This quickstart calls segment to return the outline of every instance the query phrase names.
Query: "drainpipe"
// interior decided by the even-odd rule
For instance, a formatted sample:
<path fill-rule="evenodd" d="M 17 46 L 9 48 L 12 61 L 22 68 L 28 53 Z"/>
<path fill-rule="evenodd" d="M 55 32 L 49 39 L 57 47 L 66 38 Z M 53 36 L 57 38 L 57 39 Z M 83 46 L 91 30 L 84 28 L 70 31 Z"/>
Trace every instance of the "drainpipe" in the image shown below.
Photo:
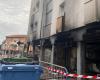
<path fill-rule="evenodd" d="M 41 13 L 42 12 L 41 16 L 41 20 L 39 21 L 41 21 L 41 25 L 39 26 L 41 26 L 40 29 L 40 40 L 42 37 L 42 32 L 43 20 L 42 22 L 44 11 L 43 12 L 44 8 L 44 0 L 40 0 L 42 4 L 41 7 L 42 7 L 41 11 L 42 9 Z"/>
<path fill-rule="evenodd" d="M 41 11 L 42 9 L 41 13 L 42 11 L 41 17 L 41 21 L 40 19 L 41 24 L 40 25 L 40 56 L 39 60 L 42 60 L 43 54 L 43 50 L 44 40 L 41 40 L 42 36 L 42 29 L 43 31 L 42 26 L 43 22 L 42 24 L 43 20 L 42 22 L 43 16 L 44 11 L 43 13 L 44 7 L 44 0 L 40 0 L 42 4 L 41 7 L 42 7 Z"/>

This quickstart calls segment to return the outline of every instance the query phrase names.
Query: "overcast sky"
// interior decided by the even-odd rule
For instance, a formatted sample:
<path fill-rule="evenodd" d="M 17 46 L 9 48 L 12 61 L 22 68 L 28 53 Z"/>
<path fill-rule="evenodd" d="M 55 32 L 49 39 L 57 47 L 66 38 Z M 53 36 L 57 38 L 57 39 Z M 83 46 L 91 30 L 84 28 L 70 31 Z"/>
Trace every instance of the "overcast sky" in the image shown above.
<path fill-rule="evenodd" d="M 3 41 L 6 35 L 11 35 L 16 34 L 14 35 L 19 34 L 27 34 L 28 24 L 29 20 L 28 22 L 29 18 L 29 14 L 30 8 L 31 0 L 0 0 L 0 43 Z"/>

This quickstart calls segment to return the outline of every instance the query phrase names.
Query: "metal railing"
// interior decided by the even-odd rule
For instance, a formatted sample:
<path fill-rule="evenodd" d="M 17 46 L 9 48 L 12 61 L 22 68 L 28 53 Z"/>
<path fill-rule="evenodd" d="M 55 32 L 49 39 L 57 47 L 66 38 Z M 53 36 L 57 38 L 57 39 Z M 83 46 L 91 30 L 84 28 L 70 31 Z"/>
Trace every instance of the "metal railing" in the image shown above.
<path fill-rule="evenodd" d="M 44 73 L 43 74 L 41 77 L 41 80 L 66 80 L 66 77 L 62 75 L 58 74 L 60 73 L 53 72 L 48 69 L 49 67 L 53 68 L 57 70 L 64 71 L 62 72 L 68 73 L 68 70 L 64 67 L 54 64 L 42 61 L 40 61 L 40 64 L 43 68 Z"/>

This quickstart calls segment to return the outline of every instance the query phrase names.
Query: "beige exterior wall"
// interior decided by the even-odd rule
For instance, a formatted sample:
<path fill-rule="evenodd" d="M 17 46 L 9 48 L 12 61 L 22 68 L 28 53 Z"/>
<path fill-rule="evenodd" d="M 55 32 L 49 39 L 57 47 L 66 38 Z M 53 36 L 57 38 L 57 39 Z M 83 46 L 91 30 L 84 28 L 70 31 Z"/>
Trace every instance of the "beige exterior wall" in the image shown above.
<path fill-rule="evenodd" d="M 39 39 L 41 34 L 42 38 L 44 37 L 48 37 L 52 35 L 57 34 L 57 18 L 62 16 L 63 15 L 64 15 L 62 12 L 64 11 L 65 14 L 65 24 L 64 29 L 65 31 L 68 30 L 81 27 L 86 25 L 86 24 L 100 20 L 100 8 L 99 10 L 100 4 L 100 0 L 52 0 L 53 2 L 52 9 L 53 7 L 52 12 L 52 17 L 51 26 L 48 27 L 50 28 L 45 27 L 47 28 L 43 27 L 46 25 L 46 1 L 48 0 L 39 0 L 40 2 L 39 9 L 36 13 L 33 9 L 35 8 L 33 8 L 36 3 L 34 2 L 37 0 L 32 0 L 32 7 L 30 13 L 30 20 L 29 24 L 32 22 L 33 21 L 36 21 L 38 22 L 38 24 L 36 28 L 36 33 L 32 32 L 32 29 L 30 28 L 29 29 L 29 31 L 28 31 L 31 35 L 30 34 L 31 39 L 33 39 L 33 35 L 36 35 L 36 38 Z M 63 11 L 61 9 L 62 3 L 64 7 L 63 10 Z M 32 20 L 32 16 L 34 15 L 34 20 L 33 20 Z M 44 4 L 44 8 L 43 6 Z M 30 25 L 28 26 L 30 27 L 30 26 Z"/>
<path fill-rule="evenodd" d="M 42 10 L 43 6 L 42 3 L 43 5 L 43 0 L 36 0 L 32 0 L 31 5 L 30 13 L 30 17 L 28 29 L 28 36 L 30 41 L 32 41 L 34 39 L 39 39 L 40 37 L 41 21 L 42 15 Z M 39 6 L 37 9 L 36 5 L 38 1 L 39 1 Z M 31 28 L 31 24 L 33 24 L 33 29 Z M 36 25 L 37 25 L 37 26 L 36 27 Z M 35 28 L 35 29 L 34 30 L 34 28 Z"/>
<path fill-rule="evenodd" d="M 84 3 L 84 10 L 85 16 L 84 14 L 85 20 L 85 24 L 87 24 L 93 22 L 97 20 L 97 16 L 96 5 L 96 0 L 89 1 L 89 0 L 85 2 Z"/>
<path fill-rule="evenodd" d="M 65 18 L 66 30 L 67 30 L 80 27 L 87 25 L 86 24 L 100 20 L 100 9 L 99 8 L 100 4 L 100 0 L 64 0 L 66 1 L 65 4 L 65 12 L 66 18 L 65 16 L 66 20 Z"/>
<path fill-rule="evenodd" d="M 51 31 L 51 35 L 56 34 L 57 22 L 57 18 L 61 16 L 60 13 L 60 5 L 64 3 L 64 0 L 53 0 L 53 11 L 52 20 Z"/>
<path fill-rule="evenodd" d="M 29 41 L 32 40 L 32 34 L 33 36 L 32 31 L 30 26 L 32 18 L 32 15 L 33 11 L 32 13 L 33 7 L 33 0 L 31 0 L 31 4 L 30 13 L 29 19 L 28 30 L 27 35 L 28 33 L 28 39 Z"/>
<path fill-rule="evenodd" d="M 84 25 L 84 10 L 83 6 L 84 8 L 83 2 L 84 4 L 83 0 L 65 0 L 65 6 L 66 4 L 65 9 L 65 21 L 66 29 L 68 30 L 74 28 L 79 27 Z"/>
<path fill-rule="evenodd" d="M 48 37 L 51 35 L 56 34 L 56 29 L 57 25 L 56 27 L 57 23 L 57 19 L 60 15 L 60 10 L 59 12 L 60 8 L 59 6 L 65 1 L 63 0 L 52 0 L 53 2 L 53 9 L 52 14 L 53 12 L 52 17 L 52 19 L 51 26 L 48 28 L 47 27 L 46 31 L 43 32 L 44 27 L 46 23 L 45 24 L 46 19 L 44 18 L 46 18 L 46 14 L 45 10 L 46 10 L 44 6 L 44 11 L 43 8 L 43 4 L 45 6 L 46 5 L 45 1 L 46 3 L 46 0 L 38 0 L 40 1 L 39 9 L 36 13 L 33 9 L 34 9 L 35 1 L 36 0 L 32 0 L 32 4 L 30 12 L 30 18 L 28 32 L 29 37 L 30 41 L 35 38 L 32 37 L 34 36 L 35 34 L 37 39 L 40 38 L 40 33 L 42 38 L 46 36 L 46 37 Z M 34 22 L 33 21 L 37 21 L 38 23 L 38 25 L 36 29 L 36 34 L 33 32 L 30 26 L 30 25 L 32 22 L 34 26 Z M 34 20 L 33 19 L 32 17 L 34 16 Z M 48 29 L 50 30 L 48 32 L 47 29 Z M 50 31 L 50 34 L 49 36 L 49 32 Z M 43 35 L 44 33 L 45 35 L 45 36 Z M 44 3 L 42 2 L 44 1 Z"/>

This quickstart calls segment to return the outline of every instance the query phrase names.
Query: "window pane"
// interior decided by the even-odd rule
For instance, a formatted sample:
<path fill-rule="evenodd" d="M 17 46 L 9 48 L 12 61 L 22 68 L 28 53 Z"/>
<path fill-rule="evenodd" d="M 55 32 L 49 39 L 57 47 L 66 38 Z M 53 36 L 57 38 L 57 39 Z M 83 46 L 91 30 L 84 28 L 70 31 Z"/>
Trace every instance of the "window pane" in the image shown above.
<path fill-rule="evenodd" d="M 51 4 L 53 4 L 52 1 L 53 0 L 48 0 L 46 8 L 46 25 L 51 24 L 52 14 L 53 5 Z"/>
<path fill-rule="evenodd" d="M 47 20 L 46 25 L 51 24 L 52 15 L 52 11 L 48 13 L 47 16 Z"/>
<path fill-rule="evenodd" d="M 52 5 L 53 7 L 52 2 L 52 1 L 48 4 L 47 5 L 47 13 L 52 10 Z"/>

